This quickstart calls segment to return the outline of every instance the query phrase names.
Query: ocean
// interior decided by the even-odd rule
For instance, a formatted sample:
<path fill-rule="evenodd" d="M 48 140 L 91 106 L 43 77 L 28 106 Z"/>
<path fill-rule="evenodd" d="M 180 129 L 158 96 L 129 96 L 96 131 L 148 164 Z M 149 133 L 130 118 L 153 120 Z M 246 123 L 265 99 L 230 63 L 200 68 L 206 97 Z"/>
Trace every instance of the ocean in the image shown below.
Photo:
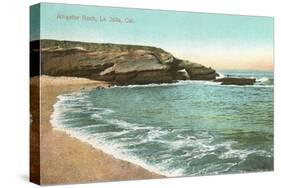
<path fill-rule="evenodd" d="M 54 107 L 54 112 L 51 120 L 56 129 L 62 130 L 75 137 L 96 147 L 113 156 L 139 165 L 149 170 L 169 177 L 237 173 L 263 171 L 272 171 L 274 154 L 273 141 L 274 130 L 273 121 L 274 111 L 273 107 L 274 89 L 274 79 L 273 72 L 249 71 L 220 71 L 220 76 L 240 77 L 257 79 L 257 83 L 252 86 L 221 85 L 210 81 L 180 81 L 170 84 L 154 84 L 144 85 L 114 86 L 108 89 L 103 89 L 77 92 L 58 96 L 58 100 Z"/>

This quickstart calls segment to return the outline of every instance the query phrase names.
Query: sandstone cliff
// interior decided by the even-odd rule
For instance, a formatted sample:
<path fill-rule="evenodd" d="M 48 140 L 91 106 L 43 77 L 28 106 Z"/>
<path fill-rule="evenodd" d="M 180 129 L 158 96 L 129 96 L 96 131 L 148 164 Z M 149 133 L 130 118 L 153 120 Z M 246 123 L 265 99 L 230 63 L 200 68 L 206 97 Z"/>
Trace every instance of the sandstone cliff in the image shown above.
<path fill-rule="evenodd" d="M 216 71 L 197 63 L 192 63 L 186 60 L 181 60 L 176 58 L 171 54 L 159 48 L 147 46 L 110 44 L 90 43 L 67 41 L 45 40 L 40 40 L 41 52 L 41 74 L 55 76 L 69 76 L 84 77 L 92 79 L 109 81 L 118 84 L 140 84 L 155 83 L 172 82 L 176 80 L 184 80 L 188 79 L 197 80 L 214 80 L 216 76 Z M 31 49 L 34 54 L 39 49 Z"/>

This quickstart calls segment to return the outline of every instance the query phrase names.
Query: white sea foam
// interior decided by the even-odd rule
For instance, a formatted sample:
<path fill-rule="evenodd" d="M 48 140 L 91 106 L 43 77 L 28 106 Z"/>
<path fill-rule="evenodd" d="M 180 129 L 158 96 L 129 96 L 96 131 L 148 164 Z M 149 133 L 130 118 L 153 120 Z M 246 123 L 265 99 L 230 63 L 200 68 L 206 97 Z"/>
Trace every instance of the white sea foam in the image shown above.
<path fill-rule="evenodd" d="M 219 157 L 221 159 L 238 158 L 244 161 L 250 154 L 256 154 L 261 156 L 265 156 L 269 153 L 267 151 L 263 150 L 254 150 L 256 149 L 251 150 L 233 149 L 232 146 L 235 142 L 227 142 L 223 144 L 223 145 L 226 149 L 227 147 L 227 151 L 221 154 Z M 267 156 L 270 157 L 272 156 Z"/>
<path fill-rule="evenodd" d="M 262 85 L 273 86 L 274 84 L 274 79 L 266 77 L 263 77 L 256 80 L 256 82 L 257 85 Z"/>
<path fill-rule="evenodd" d="M 109 142 L 105 140 L 106 136 L 109 133 L 104 134 L 92 135 L 94 136 L 89 135 L 82 131 L 86 128 L 90 128 L 95 126 L 93 125 L 86 126 L 84 127 L 76 128 L 72 128 L 72 129 L 64 127 L 61 123 L 62 122 L 56 120 L 56 114 L 55 116 L 53 112 L 52 119 L 52 124 L 54 125 L 55 129 L 61 131 L 65 132 L 71 136 L 77 138 L 82 141 L 90 144 L 95 148 L 99 149 L 105 152 L 106 153 L 111 155 L 118 159 L 127 161 L 140 166 L 152 172 L 170 177 L 183 176 L 183 169 L 167 169 L 163 166 L 154 167 L 154 165 L 150 164 L 148 162 L 141 159 L 139 157 L 132 154 L 128 154 L 123 148 L 123 143 Z M 112 123 L 116 123 L 122 126 L 130 126 L 134 125 L 123 121 L 118 121 L 114 120 L 110 122 Z M 128 133 L 130 131 L 121 131 L 123 132 L 114 133 L 115 137 L 116 136 Z M 152 137 L 157 137 L 157 135 L 151 135 L 151 140 L 152 139 L 154 139 Z M 56 113 L 57 115 L 60 113 Z M 159 131 L 159 135 L 161 134 Z M 128 145 L 127 143 L 124 145 Z"/>
<path fill-rule="evenodd" d="M 121 143 L 110 143 L 102 138 L 102 134 L 97 135 L 93 136 L 86 134 L 81 131 L 83 128 L 82 126 L 80 130 L 73 128 L 75 129 L 66 128 L 60 119 L 61 119 L 60 115 L 63 104 L 63 102 L 68 99 L 67 98 L 66 96 L 58 96 L 59 100 L 54 105 L 54 111 L 51 115 L 51 120 L 50 120 L 55 129 L 61 131 L 65 132 L 71 136 L 77 138 L 82 141 L 90 144 L 95 148 L 99 149 L 113 156 L 118 159 L 127 161 L 140 166 L 152 172 L 153 172 L 167 176 L 181 176 L 184 174 L 180 174 L 180 170 L 172 171 L 161 171 L 161 169 L 157 168 L 145 161 L 144 161 L 136 156 L 132 155 L 130 155 L 119 148 L 122 147 Z M 127 126 L 131 127 L 134 125 L 127 122 L 118 120 L 107 120 L 111 123 L 114 123 L 119 125 L 120 126 Z M 93 125 L 89 125 L 85 127 L 88 128 L 92 126 Z M 122 132 L 119 134 L 123 134 L 127 132 Z M 109 112 L 113 112 L 111 111 L 106 111 Z"/>
<path fill-rule="evenodd" d="M 258 82 L 266 82 L 270 80 L 268 77 L 263 77 L 256 80 Z"/>
<path fill-rule="evenodd" d="M 114 113 L 114 111 L 110 109 L 102 108 L 97 108 L 89 107 L 86 109 L 91 110 L 95 112 L 91 115 L 91 118 L 96 119 L 102 120 L 103 119 L 103 115 L 106 115 Z"/>
<path fill-rule="evenodd" d="M 180 80 L 174 83 L 169 83 L 153 84 L 139 85 L 135 85 L 119 86 L 113 86 L 109 88 L 137 88 L 154 87 L 162 87 L 173 86 L 188 85 L 192 84 L 209 85 L 220 85 L 220 83 L 218 82 L 208 81 L 192 80 Z"/>
<path fill-rule="evenodd" d="M 155 129 L 152 129 L 149 131 L 148 132 L 145 139 L 143 139 L 142 143 L 143 141 L 143 143 L 157 140 L 160 141 L 158 138 L 165 135 L 169 133 L 170 132 L 163 130 L 159 130 L 158 128 L 158 130 L 154 128 Z"/>
<path fill-rule="evenodd" d="M 85 130 L 90 128 L 99 127 L 108 126 L 105 124 L 94 124 L 92 125 L 87 125 L 79 127 L 77 127 L 71 128 L 74 130 Z"/>
<path fill-rule="evenodd" d="M 56 130 L 64 131 L 65 132 L 71 136 L 77 138 L 82 141 L 91 145 L 95 148 L 99 149 L 106 153 L 111 155 L 118 159 L 127 161 L 134 164 L 138 165 L 152 172 L 170 177 L 178 176 L 182 176 L 184 174 L 179 174 L 180 170 L 178 172 L 177 170 L 173 172 L 172 171 L 168 172 L 161 171 L 159 168 L 154 167 L 154 166 L 149 164 L 149 163 L 142 160 L 136 156 L 127 154 L 122 149 L 118 149 L 123 146 L 122 145 L 117 143 L 110 143 L 107 141 L 99 137 L 98 140 L 96 137 L 90 136 L 81 132 L 69 129 L 63 128 L 56 128 Z"/>
<path fill-rule="evenodd" d="M 222 73 L 218 72 L 217 71 L 218 76 L 216 76 L 216 79 L 224 78 L 225 77 Z"/>

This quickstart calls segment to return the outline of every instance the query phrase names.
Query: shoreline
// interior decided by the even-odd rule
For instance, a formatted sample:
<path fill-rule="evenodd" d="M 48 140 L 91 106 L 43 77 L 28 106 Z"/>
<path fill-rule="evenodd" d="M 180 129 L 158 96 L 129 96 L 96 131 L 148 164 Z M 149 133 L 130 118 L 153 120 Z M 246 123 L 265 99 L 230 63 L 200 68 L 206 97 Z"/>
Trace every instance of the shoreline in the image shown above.
<path fill-rule="evenodd" d="M 118 159 L 89 144 L 71 136 L 65 132 L 55 129 L 51 123 L 51 115 L 54 111 L 53 106 L 57 101 L 57 95 L 78 91 L 86 89 L 105 88 L 109 87 L 109 83 L 102 81 L 98 81 L 81 78 L 71 77 L 62 77 L 40 76 L 41 99 L 40 104 L 41 104 L 40 129 L 40 158 L 40 184 L 46 185 L 51 184 L 65 184 L 87 182 L 97 182 L 112 181 L 161 178 L 165 177 L 165 176 L 154 173 L 136 164 L 124 160 Z M 33 77 L 30 83 L 31 87 L 37 87 L 39 77 Z M 36 121 L 32 121 L 31 130 L 36 129 Z M 32 117 L 36 117 L 37 113 L 32 110 L 32 103 L 31 106 L 31 111 Z M 34 146 L 34 140 L 31 137 L 31 142 Z"/>

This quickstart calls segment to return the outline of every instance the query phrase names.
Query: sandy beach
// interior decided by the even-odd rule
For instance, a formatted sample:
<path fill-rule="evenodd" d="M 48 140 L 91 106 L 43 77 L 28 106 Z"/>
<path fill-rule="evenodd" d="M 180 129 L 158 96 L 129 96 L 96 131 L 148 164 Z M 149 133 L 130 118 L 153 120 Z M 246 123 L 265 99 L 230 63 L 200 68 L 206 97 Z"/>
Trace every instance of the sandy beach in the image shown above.
<path fill-rule="evenodd" d="M 147 179 L 152 178 L 160 178 L 164 176 L 149 171 L 137 165 L 121 160 L 117 159 L 112 156 L 107 154 L 100 150 L 94 148 L 90 145 L 70 136 L 64 132 L 53 129 L 50 120 L 53 110 L 53 106 L 57 100 L 57 96 L 61 94 L 77 91 L 84 89 L 93 89 L 99 87 L 108 87 L 108 83 L 100 81 L 96 81 L 87 79 L 71 77 L 60 77 L 40 76 L 41 100 L 41 122 L 40 120 L 38 110 L 35 109 L 40 105 L 34 99 L 31 105 L 32 122 L 31 127 L 31 136 L 30 141 L 33 147 L 30 149 L 32 165 L 31 166 L 31 178 L 34 181 L 40 181 L 40 184 L 46 185 L 49 184 L 65 184 L 87 182 L 115 181 L 122 180 Z M 31 80 L 31 96 L 34 98 L 39 97 L 38 89 L 39 85 L 39 77 L 33 77 Z M 40 166 L 40 177 L 38 172 Z M 41 149 L 39 153 L 39 145 Z M 40 121 L 40 129 L 39 126 Z"/>

